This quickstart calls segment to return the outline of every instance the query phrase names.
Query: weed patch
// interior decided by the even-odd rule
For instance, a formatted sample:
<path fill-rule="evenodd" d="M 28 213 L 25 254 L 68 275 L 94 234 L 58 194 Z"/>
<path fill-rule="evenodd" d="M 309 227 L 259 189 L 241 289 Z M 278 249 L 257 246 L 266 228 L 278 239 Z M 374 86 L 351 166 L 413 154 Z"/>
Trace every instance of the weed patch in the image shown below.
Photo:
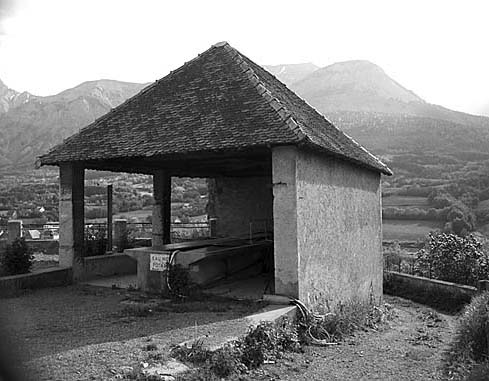
<path fill-rule="evenodd" d="M 12 275 L 23 274 L 28 273 L 32 266 L 33 262 L 33 256 L 31 248 L 27 244 L 24 237 L 13 240 L 12 244 L 7 245 L 4 255 L 0 255 L 0 267 L 5 274 L 6 275 Z"/>
<path fill-rule="evenodd" d="M 285 351 L 300 351 L 301 347 L 298 338 L 297 326 L 285 319 L 278 325 L 268 322 L 262 322 L 258 326 L 251 328 L 245 337 L 230 343 L 215 351 L 210 351 L 204 347 L 201 341 L 194 342 L 191 347 L 174 347 L 171 353 L 172 357 L 184 362 L 191 363 L 200 367 L 199 372 L 191 372 L 185 376 L 185 380 L 208 380 L 225 378 L 241 374 L 251 369 L 257 368 L 267 361 L 273 361 L 281 356 Z M 201 378 L 204 374 L 208 378 Z"/>
<path fill-rule="evenodd" d="M 327 313 L 323 315 L 312 314 L 312 313 L 303 314 L 299 323 L 301 340 L 308 344 L 312 344 L 325 345 L 337 343 L 358 330 L 377 329 L 387 321 L 391 319 L 394 312 L 391 306 L 386 304 L 382 307 L 373 306 L 369 303 L 353 301 L 340 305 L 334 313 Z"/>
<path fill-rule="evenodd" d="M 476 380 L 481 378 L 477 378 L 482 369 L 489 370 L 489 292 L 486 292 L 473 298 L 471 303 L 466 306 L 459 321 L 455 336 L 446 355 L 446 369 L 447 376 L 451 379 L 464 379 L 464 378 Z"/>

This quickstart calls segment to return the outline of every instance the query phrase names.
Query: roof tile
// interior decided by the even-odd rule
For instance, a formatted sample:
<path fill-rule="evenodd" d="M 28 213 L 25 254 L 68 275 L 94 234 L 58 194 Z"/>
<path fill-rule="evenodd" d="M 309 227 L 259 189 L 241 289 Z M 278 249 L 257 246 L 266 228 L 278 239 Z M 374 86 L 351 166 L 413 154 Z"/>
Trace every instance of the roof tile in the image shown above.
<path fill-rule="evenodd" d="M 392 173 L 382 162 L 337 128 L 322 115 L 267 71 L 253 62 L 226 43 L 218 43 L 183 66 L 145 88 L 139 93 L 52 149 L 40 158 L 41 165 L 56 165 L 62 162 L 100 160 L 133 157 L 150 157 L 193 152 L 230 150 L 250 147 L 292 144 L 309 146 L 386 174 Z"/>

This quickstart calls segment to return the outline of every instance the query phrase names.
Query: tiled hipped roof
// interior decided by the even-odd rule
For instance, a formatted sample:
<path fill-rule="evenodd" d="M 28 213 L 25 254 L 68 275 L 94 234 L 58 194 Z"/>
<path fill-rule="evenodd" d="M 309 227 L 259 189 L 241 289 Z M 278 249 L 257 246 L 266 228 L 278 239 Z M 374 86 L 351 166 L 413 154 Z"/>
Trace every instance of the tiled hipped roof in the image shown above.
<path fill-rule="evenodd" d="M 248 148 L 289 144 L 307 146 L 389 175 L 391 171 L 382 162 L 337 128 L 271 74 L 241 54 L 226 42 L 215 45 L 188 63 L 144 89 L 136 95 L 52 149 L 40 158 L 41 165 L 57 165 L 63 162 L 116 159 L 121 158 L 154 157 L 188 153 L 229 151 Z"/>

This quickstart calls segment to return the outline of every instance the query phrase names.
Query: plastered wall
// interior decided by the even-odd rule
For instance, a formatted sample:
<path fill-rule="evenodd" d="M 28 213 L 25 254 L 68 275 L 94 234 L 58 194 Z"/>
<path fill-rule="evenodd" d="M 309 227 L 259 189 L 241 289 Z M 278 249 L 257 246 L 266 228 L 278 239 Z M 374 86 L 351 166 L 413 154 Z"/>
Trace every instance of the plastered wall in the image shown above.
<path fill-rule="evenodd" d="M 216 178 L 209 182 L 209 192 L 210 196 L 208 210 L 209 217 L 213 217 L 217 218 L 217 224 L 216 229 L 218 237 L 248 236 L 250 231 L 250 221 L 252 233 L 256 233 L 264 230 L 266 226 L 266 220 L 268 229 L 271 229 L 272 212 L 272 185 L 270 176 L 265 176 L 261 177 L 222 177 Z"/>
<path fill-rule="evenodd" d="M 296 167 L 297 209 L 297 228 L 299 264 L 298 269 L 300 299 L 315 309 L 323 308 L 333 310 L 340 304 L 353 300 L 373 301 L 378 303 L 382 296 L 382 239 L 380 174 L 334 158 L 305 151 L 298 151 Z"/>
<path fill-rule="evenodd" d="M 274 257 L 275 279 L 275 293 L 281 295 L 285 295 L 297 298 L 299 295 L 299 275 L 298 271 L 299 263 L 297 232 L 297 199 L 296 178 L 297 150 L 295 147 L 283 146 L 272 149 L 273 202 L 274 230 Z"/>

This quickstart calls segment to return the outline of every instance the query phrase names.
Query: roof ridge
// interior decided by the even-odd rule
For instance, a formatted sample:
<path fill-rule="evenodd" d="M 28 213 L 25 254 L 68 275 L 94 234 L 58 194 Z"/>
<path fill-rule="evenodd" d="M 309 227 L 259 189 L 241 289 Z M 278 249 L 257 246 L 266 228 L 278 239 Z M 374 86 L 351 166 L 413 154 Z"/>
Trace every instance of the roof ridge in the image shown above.
<path fill-rule="evenodd" d="M 371 153 L 364 147 L 348 134 L 338 127 L 333 123 L 321 112 L 317 108 L 311 104 L 297 93 L 293 91 L 294 95 L 301 101 L 314 111 L 322 118 L 332 127 L 340 133 L 344 135 L 348 138 L 359 148 L 384 167 L 386 171 L 392 174 L 392 172 L 385 163 L 384 163 L 377 157 Z M 270 75 L 276 79 L 284 86 L 288 89 L 292 91 L 286 84 L 281 81 L 272 73 L 267 70 Z M 309 139 L 312 143 L 317 144 L 310 139 Z"/>
<path fill-rule="evenodd" d="M 292 114 L 272 93 L 263 83 L 253 69 L 243 58 L 240 53 L 227 42 L 221 42 L 212 46 L 218 48 L 223 48 L 228 55 L 239 65 L 260 96 L 266 101 L 279 116 L 284 123 L 292 132 L 298 136 L 300 141 L 305 140 L 309 140 L 309 136 L 304 132 L 299 122 L 296 121 Z"/>
<path fill-rule="evenodd" d="M 269 104 L 277 113 L 280 117 L 291 130 L 299 136 L 300 140 L 308 141 L 313 144 L 317 144 L 313 140 L 301 127 L 300 123 L 297 122 L 290 111 L 281 103 L 263 83 L 253 69 L 242 57 L 240 53 L 227 42 L 221 42 L 212 46 L 212 48 L 223 48 L 231 57 L 243 70 L 258 92 Z M 313 106 L 300 96 L 294 92 L 297 98 L 313 110 L 321 117 L 333 128 L 340 133 L 344 135 L 349 139 L 359 148 L 382 166 L 386 172 L 392 173 L 386 165 L 381 160 L 371 153 L 348 134 L 343 131 L 326 118 L 324 114 L 320 112 Z M 288 89 L 290 90 L 287 85 L 280 81 L 277 77 L 270 73 L 278 81 Z"/>
<path fill-rule="evenodd" d="M 384 167 L 385 171 L 392 175 L 392 172 L 385 163 L 384 163 L 377 157 L 371 153 L 364 147 L 348 134 L 338 127 L 328 119 L 327 119 L 325 115 L 318 110 L 317 108 L 312 105 L 306 100 L 294 92 L 295 95 L 304 103 L 318 114 L 325 120 L 329 123 L 329 125 L 352 141 L 355 145 Z"/>

